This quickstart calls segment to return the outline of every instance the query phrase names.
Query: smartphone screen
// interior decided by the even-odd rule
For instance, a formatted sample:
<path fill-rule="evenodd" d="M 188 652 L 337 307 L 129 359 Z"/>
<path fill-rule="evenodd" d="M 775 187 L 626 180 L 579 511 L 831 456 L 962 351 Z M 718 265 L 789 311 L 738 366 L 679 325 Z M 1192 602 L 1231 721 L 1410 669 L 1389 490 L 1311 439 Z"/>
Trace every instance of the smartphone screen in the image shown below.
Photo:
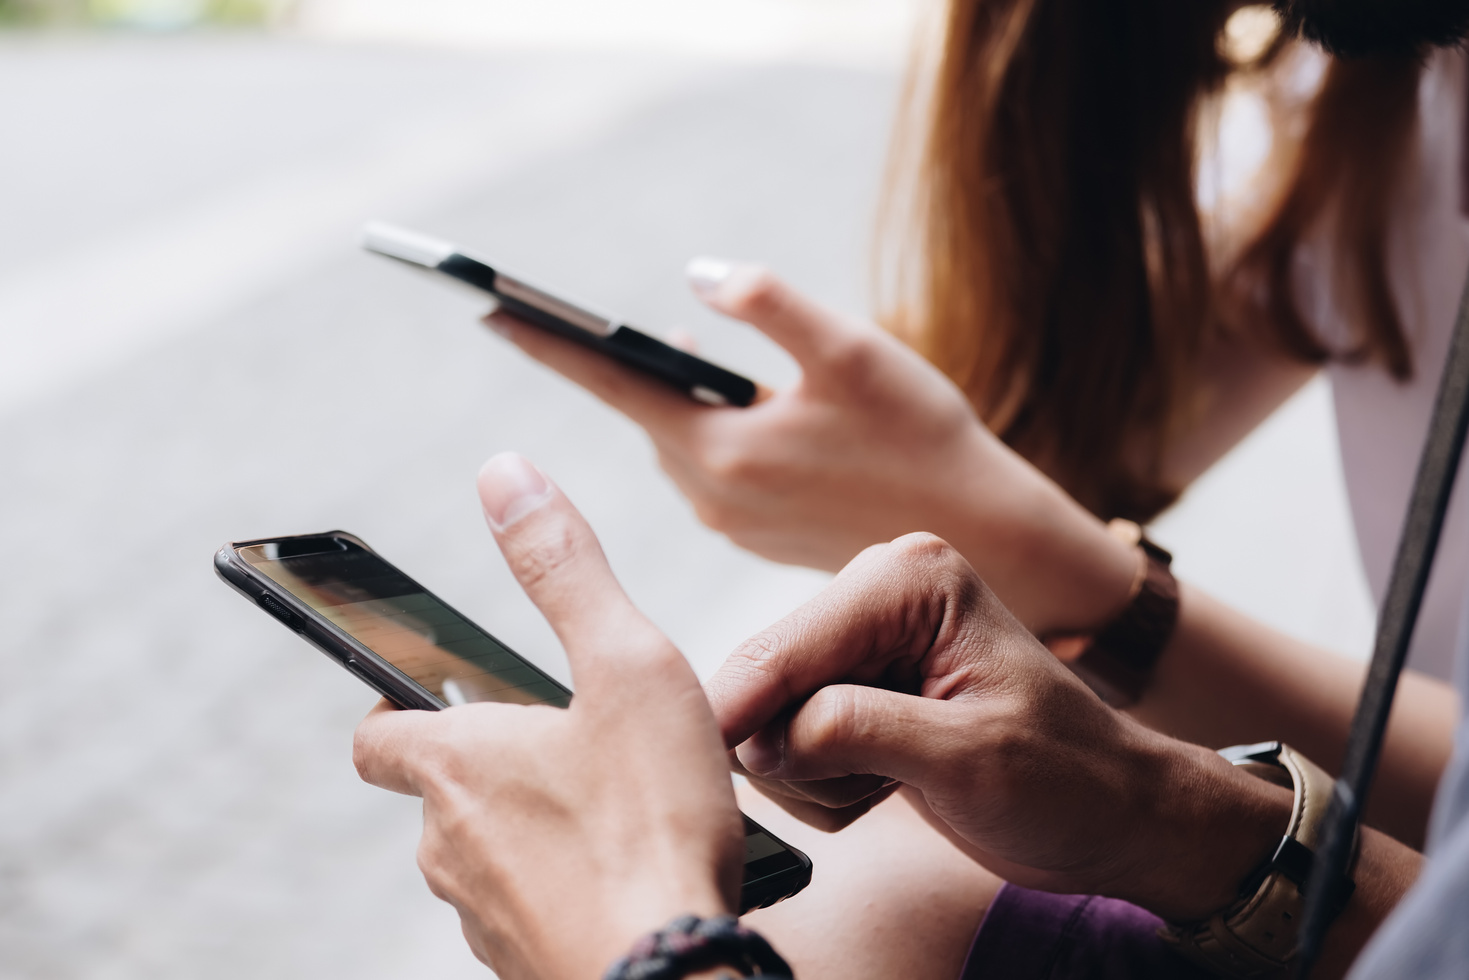
<path fill-rule="evenodd" d="M 308 554 L 292 554 L 292 542 L 283 541 L 243 547 L 237 551 L 246 562 L 338 628 L 387 661 L 448 706 L 481 701 L 567 706 L 572 693 L 373 553 L 337 538 L 311 541 Z"/>

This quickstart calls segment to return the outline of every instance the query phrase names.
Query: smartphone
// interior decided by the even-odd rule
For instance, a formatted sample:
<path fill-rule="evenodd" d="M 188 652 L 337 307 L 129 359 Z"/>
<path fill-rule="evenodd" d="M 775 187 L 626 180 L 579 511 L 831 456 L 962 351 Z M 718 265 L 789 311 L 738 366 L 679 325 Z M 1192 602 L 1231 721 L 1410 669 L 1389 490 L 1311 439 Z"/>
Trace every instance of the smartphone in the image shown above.
<path fill-rule="evenodd" d="M 403 709 L 438 710 L 467 702 L 492 701 L 567 707 L 573 693 L 384 560 L 356 536 L 339 531 L 237 542 L 222 546 L 213 559 L 216 572 L 228 584 Z M 744 816 L 745 858 L 740 913 L 774 904 L 800 891 L 811 881 L 812 860 Z"/>
<path fill-rule="evenodd" d="M 360 244 L 369 251 L 453 278 L 494 297 L 503 309 L 526 322 L 583 345 L 675 387 L 697 401 L 712 405 L 746 407 L 754 401 L 757 388 L 749 379 L 666 344 L 642 332 L 531 285 L 445 241 L 375 221 L 365 226 Z"/>

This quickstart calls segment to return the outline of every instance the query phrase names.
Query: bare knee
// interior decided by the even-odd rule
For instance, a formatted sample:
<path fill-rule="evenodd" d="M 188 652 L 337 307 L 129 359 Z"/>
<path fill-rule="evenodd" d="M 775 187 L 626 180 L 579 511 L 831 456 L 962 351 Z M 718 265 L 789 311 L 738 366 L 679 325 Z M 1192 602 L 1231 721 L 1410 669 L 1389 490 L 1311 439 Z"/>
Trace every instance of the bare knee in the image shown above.
<path fill-rule="evenodd" d="M 954 980 L 958 975 L 973 936 L 1001 882 L 942 837 L 900 796 L 890 798 L 851 826 L 835 834 L 826 834 L 801 824 L 751 788 L 740 787 L 740 804 L 753 818 L 812 857 L 815 866 L 811 885 L 803 893 L 774 907 L 750 913 L 745 920 L 780 949 L 803 980 L 888 980 L 896 976 L 925 980 Z"/>

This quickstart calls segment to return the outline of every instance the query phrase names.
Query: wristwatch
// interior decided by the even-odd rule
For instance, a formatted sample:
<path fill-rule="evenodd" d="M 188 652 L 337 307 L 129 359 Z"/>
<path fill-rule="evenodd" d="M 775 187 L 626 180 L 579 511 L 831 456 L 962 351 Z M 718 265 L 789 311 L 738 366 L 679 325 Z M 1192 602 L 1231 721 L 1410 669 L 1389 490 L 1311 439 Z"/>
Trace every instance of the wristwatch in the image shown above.
<path fill-rule="evenodd" d="M 1311 871 L 1335 781 L 1303 756 L 1278 741 L 1220 749 L 1220 755 L 1258 777 L 1294 790 L 1294 800 L 1289 825 L 1271 857 L 1244 881 L 1237 902 L 1202 922 L 1170 925 L 1159 934 L 1187 958 L 1223 977 L 1265 977 L 1286 972 L 1295 956 L 1305 904 L 1302 891 Z M 1356 857 L 1359 833 L 1354 828 L 1351 863 L 1346 873 L 1330 886 L 1333 892 L 1333 915 L 1341 912 L 1356 886 L 1350 876 Z"/>

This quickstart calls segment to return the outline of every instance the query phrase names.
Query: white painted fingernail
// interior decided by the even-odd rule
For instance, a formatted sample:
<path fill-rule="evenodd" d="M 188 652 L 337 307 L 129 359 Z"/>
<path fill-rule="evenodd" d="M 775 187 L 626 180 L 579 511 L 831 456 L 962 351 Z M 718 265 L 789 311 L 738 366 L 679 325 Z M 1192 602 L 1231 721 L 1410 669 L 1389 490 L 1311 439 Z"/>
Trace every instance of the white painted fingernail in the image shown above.
<path fill-rule="evenodd" d="M 669 330 L 667 337 L 667 343 L 671 346 L 686 353 L 697 354 L 698 350 L 698 342 L 695 336 L 685 328 L 675 326 Z"/>
<path fill-rule="evenodd" d="M 491 330 L 508 340 L 513 340 L 513 336 L 508 326 L 497 318 L 501 310 L 501 304 L 498 298 L 491 297 L 491 306 L 481 319 Z"/>
<path fill-rule="evenodd" d="M 699 293 L 708 293 L 717 288 L 727 280 L 733 271 L 733 264 L 725 260 L 711 257 L 696 257 L 688 262 L 685 272 L 687 279 L 694 290 Z"/>

